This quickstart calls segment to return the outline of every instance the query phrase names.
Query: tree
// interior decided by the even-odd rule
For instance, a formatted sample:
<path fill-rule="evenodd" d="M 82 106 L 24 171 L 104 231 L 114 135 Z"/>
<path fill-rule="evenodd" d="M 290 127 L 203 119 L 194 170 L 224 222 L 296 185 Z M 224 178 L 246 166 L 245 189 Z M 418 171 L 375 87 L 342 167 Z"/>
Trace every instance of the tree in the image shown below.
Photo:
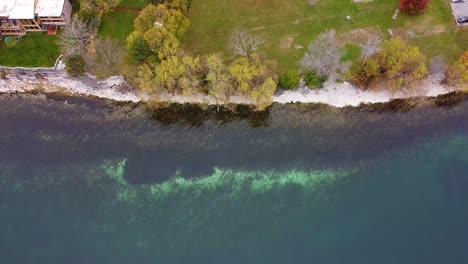
<path fill-rule="evenodd" d="M 343 49 L 343 45 L 338 41 L 336 39 L 336 34 L 334 30 L 330 30 L 320 34 L 316 39 L 309 44 L 308 51 L 300 62 L 301 70 L 307 71 L 311 70 L 316 72 L 319 76 L 327 76 L 329 81 L 336 81 L 341 75 L 346 73 L 350 67 L 350 63 L 341 61 L 345 53 Z"/>
<path fill-rule="evenodd" d="M 229 70 L 230 74 L 234 81 L 234 86 L 237 92 L 244 93 L 248 93 L 251 89 L 253 85 L 253 82 L 255 75 L 261 75 L 262 68 L 258 68 L 255 64 L 253 64 L 248 58 L 242 57 L 237 59 L 230 65 Z"/>
<path fill-rule="evenodd" d="M 114 8 L 120 4 L 120 0 L 88 0 L 84 1 L 80 1 L 80 9 L 86 8 L 91 10 L 95 10 L 99 12 L 100 13 L 105 13 L 109 12 L 112 8 Z"/>
<path fill-rule="evenodd" d="M 269 61 L 264 61 L 256 54 L 252 54 L 248 57 L 242 57 L 235 60 L 228 69 L 232 79 L 233 86 L 235 91 L 243 95 L 251 97 L 256 102 L 257 106 L 260 110 L 271 104 L 272 97 L 277 87 L 277 84 L 275 80 L 276 76 L 271 72 L 271 68 L 267 66 Z"/>
<path fill-rule="evenodd" d="M 178 49 L 180 44 L 180 40 L 188 28 L 189 22 L 187 18 L 182 14 L 180 10 L 170 9 L 161 4 L 155 6 L 151 4 L 142 10 L 138 17 L 134 20 L 135 31 L 131 34 L 127 40 L 127 47 L 133 48 L 133 56 L 136 61 L 142 61 L 142 57 L 147 57 L 145 46 L 142 42 L 142 38 L 147 43 L 147 47 L 158 57 L 158 60 L 162 60 L 175 54 Z"/>
<path fill-rule="evenodd" d="M 63 53 L 65 57 L 71 57 L 83 54 L 87 47 L 90 42 L 90 38 L 94 36 L 94 30 L 86 23 L 81 20 L 75 15 L 67 26 L 65 26 L 59 38 L 59 43 L 61 47 Z"/>
<path fill-rule="evenodd" d="M 133 63 L 136 64 L 143 62 L 150 54 L 151 51 L 149 47 L 147 42 L 146 42 L 142 33 L 137 31 L 133 31 L 128 37 L 127 40 L 127 49 L 131 58 Z"/>
<path fill-rule="evenodd" d="M 84 73 L 85 69 L 85 63 L 83 57 L 79 54 L 77 55 L 76 55 L 65 57 L 64 61 L 66 65 L 66 70 L 68 74 L 74 77 L 76 77 L 80 76 Z"/>
<path fill-rule="evenodd" d="M 401 38 L 392 38 L 382 43 L 382 50 L 378 53 L 364 62 L 361 73 L 370 81 L 384 82 L 386 87 L 399 90 L 403 87 L 410 86 L 416 83 L 426 75 L 427 71 L 425 61 L 427 61 L 417 47 L 408 46 Z"/>
<path fill-rule="evenodd" d="M 429 0 L 400 0 L 400 10 L 403 12 L 410 14 L 417 14 L 422 12 L 427 8 L 429 4 Z"/>
<path fill-rule="evenodd" d="M 251 96 L 254 100 L 256 104 L 257 110 L 261 111 L 265 109 L 267 107 L 272 104 L 272 99 L 277 87 L 276 82 L 270 77 L 269 77 L 260 85 L 254 88 L 251 93 Z"/>
<path fill-rule="evenodd" d="M 165 29 L 161 28 L 152 28 L 146 32 L 143 36 L 150 50 L 157 55 L 160 60 L 162 60 L 167 57 L 175 54 L 180 44 L 179 40 L 175 36 Z"/>
<path fill-rule="evenodd" d="M 179 10 L 183 12 L 187 11 L 187 8 L 188 10 L 190 0 L 166 0 L 162 3 L 166 6 L 171 9 Z"/>
<path fill-rule="evenodd" d="M 97 39 L 90 48 L 90 51 L 86 54 L 85 59 L 86 64 L 93 74 L 100 78 L 105 78 L 111 76 L 118 75 L 121 71 L 124 65 L 124 50 L 121 46 L 117 41 L 106 38 L 105 40 Z"/>
<path fill-rule="evenodd" d="M 285 74 L 279 77 L 279 81 L 278 84 L 281 88 L 286 89 L 292 89 L 297 88 L 300 84 L 301 77 L 299 75 L 298 71 L 294 69 L 295 70 L 290 70 Z"/>
<path fill-rule="evenodd" d="M 145 64 L 141 67 L 140 76 L 140 83 L 141 87 L 148 91 L 159 92 L 177 93 L 187 95 L 198 91 L 201 85 L 201 65 L 198 57 L 185 56 L 181 58 L 175 56 L 171 56 L 157 64 L 158 65 Z"/>
<path fill-rule="evenodd" d="M 361 50 L 361 59 L 363 62 L 377 53 L 381 51 L 381 46 L 382 40 L 379 36 L 371 35 L 365 43 L 359 45 L 359 46 Z"/>
<path fill-rule="evenodd" d="M 78 16 L 80 20 L 88 25 L 91 30 L 96 31 L 98 28 L 101 22 L 101 15 L 99 10 L 98 9 L 87 6 L 82 6 L 78 12 Z"/>
<path fill-rule="evenodd" d="M 232 84 L 232 80 L 227 71 L 226 66 L 223 62 L 221 57 L 217 55 L 209 55 L 206 60 L 206 65 L 207 71 L 206 78 L 208 90 L 208 94 L 216 98 L 216 100 L 222 100 L 223 102 L 227 101 L 230 96 L 233 92 Z"/>
<path fill-rule="evenodd" d="M 258 50 L 265 42 L 257 36 L 251 34 L 244 29 L 238 28 L 233 31 L 230 37 L 230 41 L 229 45 L 234 55 L 238 55 L 243 57 L 247 57 L 251 54 Z"/>
<path fill-rule="evenodd" d="M 134 23 L 135 30 L 145 34 L 148 30 L 153 29 L 164 29 L 168 32 L 175 35 L 178 39 L 182 37 L 187 30 L 190 24 L 188 19 L 178 10 L 173 9 L 169 9 L 164 5 L 160 4 L 156 6 L 149 4 L 144 8 L 135 20 Z"/>
<path fill-rule="evenodd" d="M 459 58 L 459 59 L 454 62 L 453 63 L 450 67 L 449 71 L 448 72 L 448 78 L 447 80 L 450 85 L 455 85 L 464 86 L 468 85 L 468 51 L 464 51 Z"/>

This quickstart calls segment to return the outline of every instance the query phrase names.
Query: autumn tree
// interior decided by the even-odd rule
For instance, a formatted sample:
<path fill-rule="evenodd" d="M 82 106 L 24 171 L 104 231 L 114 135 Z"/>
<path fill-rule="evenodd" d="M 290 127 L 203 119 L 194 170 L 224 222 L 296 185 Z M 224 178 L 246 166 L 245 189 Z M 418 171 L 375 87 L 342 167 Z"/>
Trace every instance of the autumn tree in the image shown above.
<path fill-rule="evenodd" d="M 248 32 L 246 29 L 236 28 L 232 33 L 230 37 L 229 44 L 233 54 L 239 56 L 246 57 L 258 50 L 262 46 L 264 45 L 264 40 L 257 36 Z"/>
<path fill-rule="evenodd" d="M 125 64 L 124 59 L 125 51 L 117 41 L 106 38 L 105 40 L 97 39 L 90 47 L 88 53 L 84 56 L 86 65 L 90 71 L 99 78 L 105 78 L 116 75 L 120 74 Z"/>
<path fill-rule="evenodd" d="M 233 93 L 232 78 L 227 70 L 227 67 L 224 63 L 222 59 L 219 55 L 211 55 L 206 58 L 206 77 L 205 79 L 207 83 L 208 94 L 212 96 L 217 100 L 221 100 L 222 102 L 226 102 Z"/>
<path fill-rule="evenodd" d="M 183 12 L 187 11 L 187 8 L 188 10 L 190 0 L 164 0 L 163 3 L 166 6 L 171 9 L 179 10 Z"/>
<path fill-rule="evenodd" d="M 252 88 L 258 84 L 263 78 L 265 76 L 266 70 L 265 66 L 257 55 L 255 55 L 250 58 L 242 57 L 235 60 L 233 62 L 229 67 L 229 71 L 233 79 L 235 88 L 236 91 L 243 94 L 247 94 L 251 92 Z"/>
<path fill-rule="evenodd" d="M 364 62 L 361 73 L 371 82 L 377 82 L 391 89 L 398 90 L 404 87 L 408 87 L 414 85 L 425 76 L 427 72 L 426 64 L 426 60 L 424 56 L 417 47 L 410 46 L 401 39 L 399 38 L 392 38 L 382 43 L 382 50 Z"/>
<path fill-rule="evenodd" d="M 187 95 L 200 91 L 201 81 L 201 74 L 202 70 L 200 60 L 198 57 L 185 56 L 181 57 L 175 56 L 171 56 L 155 65 L 149 64 L 145 64 L 141 66 L 140 77 L 140 86 L 149 92 L 161 93 L 161 92 L 182 94 Z"/>
<path fill-rule="evenodd" d="M 448 73 L 447 80 L 450 85 L 464 86 L 468 85 L 468 51 L 464 51 L 461 55 L 450 67 Z"/>
<path fill-rule="evenodd" d="M 345 55 L 344 46 L 336 38 L 336 34 L 334 30 L 330 30 L 320 34 L 316 39 L 309 44 L 307 52 L 299 63 L 303 71 L 315 71 L 320 76 L 327 76 L 329 81 L 335 81 L 340 78 L 343 74 L 347 73 L 350 66 L 350 62 L 343 62 L 341 58 Z"/>
<path fill-rule="evenodd" d="M 276 82 L 270 77 L 266 78 L 261 84 L 253 88 L 251 95 L 256 104 L 256 108 L 261 111 L 265 109 L 267 107 L 272 104 L 273 100 L 273 96 L 277 88 Z"/>
<path fill-rule="evenodd" d="M 127 46 L 133 55 L 135 61 L 141 61 L 145 54 L 145 46 L 161 60 L 167 57 L 174 55 L 180 44 L 180 40 L 188 28 L 189 22 L 180 10 L 175 9 L 171 9 L 162 4 L 155 6 L 151 4 L 144 8 L 134 22 L 135 31 L 127 38 Z M 146 45 L 142 44 L 142 39 L 148 44 Z"/>
<path fill-rule="evenodd" d="M 267 61 L 262 60 L 257 54 L 252 54 L 248 57 L 242 57 L 235 60 L 233 62 L 229 67 L 229 72 L 233 81 L 232 83 L 234 90 L 238 93 L 253 99 L 260 110 L 271 104 L 273 95 L 277 88 L 277 84 L 275 80 L 276 76 L 272 73 L 272 65 Z"/>
<path fill-rule="evenodd" d="M 403 12 L 410 14 L 417 14 L 422 12 L 427 8 L 429 4 L 429 0 L 400 0 L 400 10 Z"/>
<path fill-rule="evenodd" d="M 144 39 L 148 45 L 149 49 L 161 60 L 175 54 L 179 48 L 180 42 L 175 36 L 165 29 L 152 28 L 143 35 Z"/>

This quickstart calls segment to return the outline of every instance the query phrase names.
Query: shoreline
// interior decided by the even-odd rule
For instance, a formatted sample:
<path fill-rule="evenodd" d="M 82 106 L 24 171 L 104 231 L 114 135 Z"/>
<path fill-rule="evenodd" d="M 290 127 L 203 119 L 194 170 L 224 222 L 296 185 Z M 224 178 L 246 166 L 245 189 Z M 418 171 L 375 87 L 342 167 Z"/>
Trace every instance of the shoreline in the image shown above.
<path fill-rule="evenodd" d="M 63 69 L 45 68 L 28 69 L 24 68 L 0 68 L 0 72 L 4 70 L 6 74 L 0 78 L 0 93 L 31 93 L 35 92 L 52 93 L 58 92 L 73 95 L 91 96 L 123 102 L 131 102 L 135 103 L 152 101 L 164 103 L 187 103 L 217 105 L 217 99 L 209 95 L 197 94 L 188 96 L 168 94 L 162 94 L 156 97 L 151 97 L 146 94 L 139 93 L 126 82 L 123 76 L 113 76 L 103 80 L 98 80 L 88 73 L 78 78 L 69 77 Z M 358 88 L 347 82 L 341 83 L 325 83 L 324 88 L 313 90 L 302 85 L 295 90 L 279 91 L 273 96 L 273 103 L 285 104 L 290 103 L 318 103 L 330 105 L 336 107 L 356 107 L 363 104 L 384 103 L 397 99 L 405 99 L 421 97 L 434 97 L 463 89 L 448 86 L 440 83 L 443 76 L 427 78 L 418 88 L 411 91 L 401 91 L 393 93 L 387 90 L 365 90 Z M 253 105 L 253 100 L 242 96 L 231 96 L 229 103 L 234 104 Z"/>

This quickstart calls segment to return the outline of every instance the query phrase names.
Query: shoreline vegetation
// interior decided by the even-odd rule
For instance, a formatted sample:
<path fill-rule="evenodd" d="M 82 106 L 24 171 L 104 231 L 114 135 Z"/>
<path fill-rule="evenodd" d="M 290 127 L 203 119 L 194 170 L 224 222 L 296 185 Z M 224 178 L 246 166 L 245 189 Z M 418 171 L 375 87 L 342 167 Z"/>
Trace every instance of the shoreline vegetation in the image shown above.
<path fill-rule="evenodd" d="M 23 68 L 0 68 L 0 93 L 12 94 L 17 93 L 42 93 L 46 94 L 57 93 L 68 95 L 89 96 L 121 102 L 146 103 L 171 103 L 209 105 L 247 105 L 254 106 L 255 102 L 250 98 L 239 95 L 231 96 L 228 101 L 221 103 L 213 96 L 202 94 L 182 95 L 163 93 L 156 96 L 141 92 L 128 84 L 123 76 L 113 76 L 106 79 L 100 80 L 88 73 L 78 77 L 70 77 L 64 69 L 42 68 L 31 69 Z M 407 99 L 425 97 L 435 97 L 455 92 L 466 92 L 468 90 L 442 84 L 440 78 L 428 77 L 418 88 L 409 89 L 405 92 L 393 92 L 386 90 L 363 90 L 347 82 L 339 83 L 326 82 L 321 90 L 312 90 L 302 85 L 296 89 L 276 92 L 273 96 L 272 103 L 286 104 L 291 103 L 311 103 L 324 104 L 336 107 L 357 107 L 364 104 L 387 103 L 396 99 Z"/>

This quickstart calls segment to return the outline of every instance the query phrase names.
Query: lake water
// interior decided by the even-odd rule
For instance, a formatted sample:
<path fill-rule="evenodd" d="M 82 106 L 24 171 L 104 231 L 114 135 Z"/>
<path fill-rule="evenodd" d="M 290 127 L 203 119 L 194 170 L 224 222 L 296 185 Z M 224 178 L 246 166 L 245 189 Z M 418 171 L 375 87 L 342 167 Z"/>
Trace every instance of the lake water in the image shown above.
<path fill-rule="evenodd" d="M 0 263 L 65 263 L 69 264 L 116 263 L 233 263 L 317 263 L 321 264 L 364 263 L 468 263 L 468 99 L 442 106 L 443 100 L 424 101 L 416 107 L 400 102 L 369 107 L 340 109 L 314 105 L 275 105 L 266 112 L 254 114 L 240 108 L 236 114 L 214 108 L 205 111 L 193 106 L 174 106 L 168 109 L 148 110 L 144 106 L 103 103 L 87 99 L 56 97 L 50 100 L 42 96 L 1 95 L 0 103 Z"/>

